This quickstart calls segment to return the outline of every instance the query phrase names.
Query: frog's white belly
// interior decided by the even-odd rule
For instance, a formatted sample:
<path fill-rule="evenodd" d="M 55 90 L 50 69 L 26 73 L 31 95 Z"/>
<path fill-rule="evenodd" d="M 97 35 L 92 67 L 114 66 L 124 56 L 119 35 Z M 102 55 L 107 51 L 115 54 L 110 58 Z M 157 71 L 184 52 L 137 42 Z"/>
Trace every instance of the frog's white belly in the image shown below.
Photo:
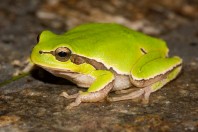
<path fill-rule="evenodd" d="M 132 86 L 132 84 L 130 80 L 130 77 L 126 75 L 122 75 L 116 74 L 115 77 L 114 86 L 112 90 L 115 91 L 119 90 L 126 89 Z"/>
<path fill-rule="evenodd" d="M 64 72 L 52 70 L 46 69 L 48 71 L 54 75 L 60 77 L 64 78 L 68 80 L 69 80 L 74 83 L 80 87 L 84 87 L 87 88 L 91 86 L 91 85 L 95 80 L 95 78 L 93 76 L 84 74 L 77 73 L 71 72 Z M 125 75 L 114 74 L 115 76 L 115 78 L 112 91 L 120 90 L 128 88 L 132 86 L 132 84 L 130 80 L 129 76 Z"/>

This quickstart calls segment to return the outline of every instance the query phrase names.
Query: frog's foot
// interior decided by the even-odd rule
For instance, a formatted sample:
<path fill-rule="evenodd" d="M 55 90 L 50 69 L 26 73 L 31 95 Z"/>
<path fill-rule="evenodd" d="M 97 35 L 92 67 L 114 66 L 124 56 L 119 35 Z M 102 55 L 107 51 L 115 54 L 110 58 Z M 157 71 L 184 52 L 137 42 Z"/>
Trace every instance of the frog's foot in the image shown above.
<path fill-rule="evenodd" d="M 74 94 L 70 95 L 69 96 L 67 92 L 63 92 L 59 95 L 68 99 L 70 99 L 77 98 L 79 94 L 79 93 Z"/>
<path fill-rule="evenodd" d="M 148 102 L 150 94 L 154 91 L 150 88 L 152 87 L 144 87 L 146 88 L 138 89 L 140 90 L 130 92 L 130 93 L 119 96 L 113 97 L 108 97 L 107 100 L 111 102 L 125 100 L 134 99 L 139 97 L 143 97 L 143 101 L 146 103 Z"/>
<path fill-rule="evenodd" d="M 111 82 L 106 86 L 105 87 L 105 88 L 95 92 L 80 92 L 76 94 L 73 95 L 69 95 L 65 92 L 63 92 L 62 96 L 68 98 L 76 98 L 76 100 L 68 105 L 66 108 L 66 109 L 70 109 L 74 107 L 79 105 L 80 103 L 85 102 L 98 102 L 104 100 L 107 96 L 107 95 L 112 88 L 113 86 L 113 82 Z"/>

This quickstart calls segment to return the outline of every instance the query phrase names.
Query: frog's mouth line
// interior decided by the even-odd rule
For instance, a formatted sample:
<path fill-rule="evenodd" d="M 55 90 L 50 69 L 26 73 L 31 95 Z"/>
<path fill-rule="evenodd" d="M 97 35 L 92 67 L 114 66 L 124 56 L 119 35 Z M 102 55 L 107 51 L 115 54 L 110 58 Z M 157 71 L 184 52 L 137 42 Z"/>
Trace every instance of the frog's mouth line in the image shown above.
<path fill-rule="evenodd" d="M 36 64 L 37 65 L 43 69 L 44 69 L 49 72 L 52 73 L 60 74 L 67 73 L 75 73 L 77 72 L 73 72 L 69 70 L 65 70 L 64 68 L 64 70 L 56 68 L 52 68 L 44 66 L 43 66 Z"/>
<path fill-rule="evenodd" d="M 59 69 L 46 67 L 44 66 L 39 66 L 55 76 L 63 78 L 68 80 L 74 83 L 74 84 L 78 84 L 76 85 L 80 87 L 86 87 L 84 88 L 90 87 L 90 86 L 93 82 L 95 79 L 95 78 L 89 75 L 83 74 L 84 73 L 73 72 L 69 70 L 64 70 L 64 71 Z"/>
<path fill-rule="evenodd" d="M 45 70 L 49 72 L 54 75 L 62 77 L 61 76 L 61 75 L 66 76 L 66 74 L 79 74 L 74 72 L 68 71 L 62 71 L 50 69 L 45 68 Z"/>

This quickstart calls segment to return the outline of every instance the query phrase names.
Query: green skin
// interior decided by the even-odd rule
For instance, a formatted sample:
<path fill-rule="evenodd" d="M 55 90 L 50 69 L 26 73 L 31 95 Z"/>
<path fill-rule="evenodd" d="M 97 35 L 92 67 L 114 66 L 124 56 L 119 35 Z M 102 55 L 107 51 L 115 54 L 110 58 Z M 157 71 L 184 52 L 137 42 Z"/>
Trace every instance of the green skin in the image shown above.
<path fill-rule="evenodd" d="M 40 35 L 38 43 L 33 49 L 31 56 L 31 59 L 33 63 L 45 69 L 53 74 L 67 79 L 82 87 L 89 87 L 86 92 L 80 92 L 73 95 L 68 95 L 65 91 L 61 95 L 67 98 L 77 98 L 74 102 L 68 105 L 68 109 L 78 105 L 82 102 L 97 102 L 105 99 L 110 91 L 115 91 L 120 90 L 120 94 L 125 93 L 122 96 L 108 97 L 108 101 L 116 101 L 136 98 L 140 96 L 144 97 L 144 101 L 148 101 L 150 93 L 151 93 L 159 89 L 172 80 L 180 73 L 181 69 L 182 59 L 177 57 L 168 58 L 168 49 L 165 42 L 163 40 L 151 37 L 127 28 L 121 25 L 116 24 L 93 23 L 81 25 L 63 34 L 57 35 L 49 31 L 43 31 Z M 140 88 L 134 92 L 133 88 Z"/>

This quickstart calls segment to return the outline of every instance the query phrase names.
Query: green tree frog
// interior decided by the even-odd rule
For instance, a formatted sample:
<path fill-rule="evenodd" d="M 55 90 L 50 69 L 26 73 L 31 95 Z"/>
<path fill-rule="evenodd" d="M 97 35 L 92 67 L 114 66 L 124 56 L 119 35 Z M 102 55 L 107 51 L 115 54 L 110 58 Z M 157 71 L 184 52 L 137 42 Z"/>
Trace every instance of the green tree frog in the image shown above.
<path fill-rule="evenodd" d="M 33 48 L 31 56 L 31 61 L 35 64 L 45 69 L 54 75 L 67 79 L 81 87 L 89 88 L 86 92 L 79 92 L 70 96 L 65 92 L 61 93 L 63 97 L 76 99 L 76 100 L 67 106 L 68 109 L 78 105 L 83 102 L 98 102 L 105 99 L 111 91 L 117 91 L 119 90 L 122 95 L 112 97 L 108 97 L 108 101 L 115 101 L 133 99 L 141 96 L 147 102 L 151 93 L 161 88 L 166 84 L 177 77 L 181 70 L 182 66 L 182 59 L 178 56 L 168 58 L 168 48 L 163 40 L 145 35 L 145 34 L 135 31 L 121 25 L 112 23 L 91 23 L 78 26 L 63 34 L 59 35 L 53 33 L 49 31 L 43 31 L 38 38 L 38 44 Z M 130 90 L 135 88 L 138 90 Z"/>

